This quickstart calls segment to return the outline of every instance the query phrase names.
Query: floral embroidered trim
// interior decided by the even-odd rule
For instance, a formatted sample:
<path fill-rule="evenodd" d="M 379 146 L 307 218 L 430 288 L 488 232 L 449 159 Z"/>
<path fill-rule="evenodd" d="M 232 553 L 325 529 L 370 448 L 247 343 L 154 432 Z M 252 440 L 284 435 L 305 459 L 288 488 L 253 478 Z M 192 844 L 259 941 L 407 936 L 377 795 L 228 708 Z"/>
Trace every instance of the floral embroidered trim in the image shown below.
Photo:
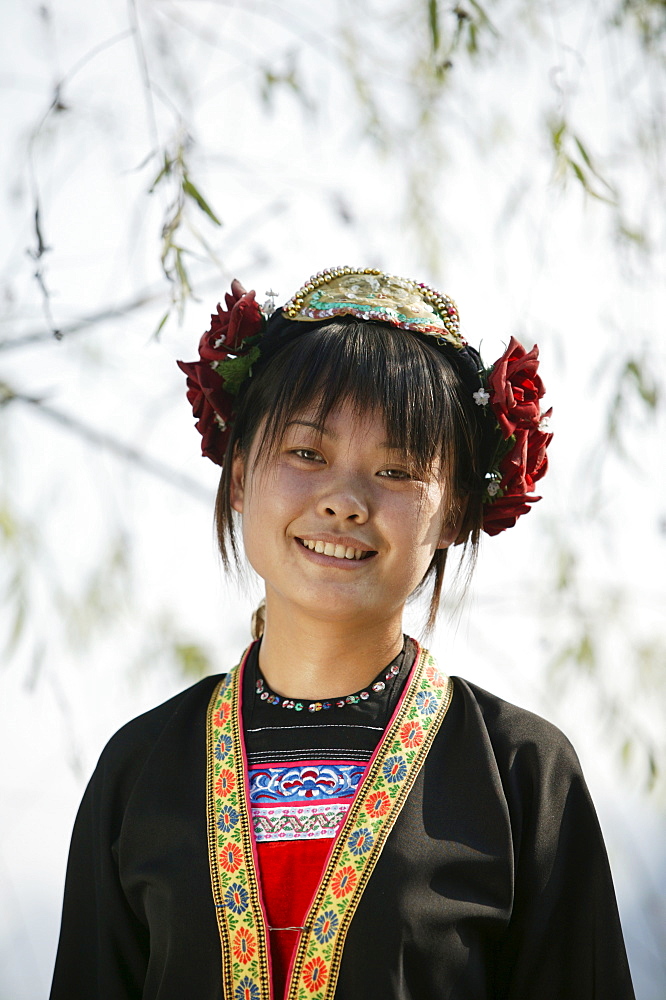
<path fill-rule="evenodd" d="M 248 794 L 245 785 L 245 769 L 239 703 L 239 685 L 241 670 L 237 667 L 228 674 L 215 689 L 207 712 L 207 815 L 209 862 L 213 895 L 221 943 L 223 995 L 239 1000 L 269 1000 L 272 996 L 269 944 L 253 850 Z"/>
<path fill-rule="evenodd" d="M 348 811 L 349 804 L 333 802 L 324 804 L 316 804 L 304 806 L 273 806 L 266 808 L 254 807 L 252 811 L 253 828 L 257 842 L 332 839 L 336 834 Z"/>
<path fill-rule="evenodd" d="M 306 920 L 290 973 L 287 1000 L 333 1000 L 347 931 L 363 891 L 450 705 L 453 683 L 439 673 L 430 654 L 420 648 L 407 690 L 377 750 L 336 838 L 321 881 Z M 207 728 L 207 795 L 209 863 L 222 949 L 222 993 L 238 1000 L 273 1000 L 265 914 L 261 902 L 252 838 L 244 764 L 239 695 L 242 670 L 236 667 L 215 689 L 209 706 Z"/>

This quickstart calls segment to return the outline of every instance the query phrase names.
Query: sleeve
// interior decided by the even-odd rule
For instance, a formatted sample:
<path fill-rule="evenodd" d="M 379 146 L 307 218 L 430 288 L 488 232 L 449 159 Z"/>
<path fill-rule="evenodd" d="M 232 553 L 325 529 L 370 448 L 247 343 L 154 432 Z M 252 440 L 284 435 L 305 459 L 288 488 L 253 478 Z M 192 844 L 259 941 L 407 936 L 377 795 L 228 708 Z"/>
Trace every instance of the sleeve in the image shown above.
<path fill-rule="evenodd" d="M 498 996 L 505 1000 L 635 1000 L 608 860 L 598 820 L 575 752 L 561 732 L 543 720 L 528 713 L 521 713 L 511 746 L 498 747 L 503 782 L 511 816 L 514 848 L 514 897 L 512 915 L 499 950 L 498 975 Z"/>
<path fill-rule="evenodd" d="M 104 754 L 84 794 L 74 827 L 67 870 L 61 929 L 50 1000 L 133 1000 L 142 996 L 148 955 L 148 930 L 132 910 L 122 890 L 114 848 L 122 822 L 122 811 L 116 782 L 111 778 Z"/>

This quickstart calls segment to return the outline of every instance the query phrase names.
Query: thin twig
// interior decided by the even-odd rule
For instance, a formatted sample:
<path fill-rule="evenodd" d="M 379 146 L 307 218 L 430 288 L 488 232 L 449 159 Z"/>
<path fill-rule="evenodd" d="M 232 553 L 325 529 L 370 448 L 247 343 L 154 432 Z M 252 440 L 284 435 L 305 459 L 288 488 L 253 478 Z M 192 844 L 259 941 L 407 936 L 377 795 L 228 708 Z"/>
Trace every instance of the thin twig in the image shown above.
<path fill-rule="evenodd" d="M 146 473 L 165 482 L 198 500 L 210 506 L 214 498 L 213 493 L 195 480 L 183 474 L 110 435 L 87 424 L 78 418 L 63 412 L 47 403 L 43 399 L 18 392 L 5 383 L 0 382 L 0 406 L 16 401 L 29 405 L 37 412 L 89 443 L 107 450 Z"/>
<path fill-rule="evenodd" d="M 160 148 L 159 134 L 153 99 L 153 90 L 139 22 L 136 0 L 128 0 L 128 9 L 131 31 L 133 37 L 146 97 L 146 103 L 149 125 L 153 138 L 153 147 L 156 153 Z"/>
<path fill-rule="evenodd" d="M 40 208 L 38 194 L 35 188 L 35 202 L 34 223 L 37 246 L 35 250 L 27 249 L 27 254 L 35 263 L 34 277 L 41 292 L 44 315 L 49 329 L 49 336 L 58 339 L 62 339 L 62 332 L 56 327 L 51 308 L 50 293 L 47 286 L 41 261 L 44 254 L 48 252 L 50 248 L 45 244 L 41 227 Z"/>
<path fill-rule="evenodd" d="M 60 327 L 60 332 L 63 337 L 73 333 L 83 332 L 101 323 L 126 316 L 136 310 L 164 299 L 164 286 L 160 284 L 152 288 L 144 289 L 132 298 L 116 306 L 107 306 L 96 312 L 80 318 Z M 264 223 L 285 212 L 286 204 L 278 199 L 249 215 L 233 228 L 228 230 L 224 239 L 224 253 L 227 254 L 241 244 Z M 42 329 L 29 332 L 18 337 L 0 340 L 0 352 L 24 348 L 53 339 L 52 331 L 47 332 Z M 197 293 L 210 287 L 219 288 L 221 280 L 229 277 L 216 255 L 211 251 L 210 256 L 217 268 L 211 276 L 197 281 L 196 288 Z M 258 266 L 264 267 L 267 261 L 262 254 L 256 254 L 238 271 L 249 270 Z"/>
<path fill-rule="evenodd" d="M 73 321 L 61 327 L 59 332 L 61 337 L 86 330 L 106 321 L 123 317 L 134 311 L 159 300 L 165 296 L 161 286 L 159 290 L 144 290 L 134 297 L 116 306 L 108 306 L 96 312 Z M 52 340 L 52 333 L 41 330 L 28 333 L 19 337 L 0 341 L 0 351 L 24 348 L 40 342 Z"/>
<path fill-rule="evenodd" d="M 27 248 L 27 253 L 36 263 L 34 277 L 40 290 L 44 315 L 50 332 L 49 336 L 60 340 L 63 334 L 56 326 L 51 307 L 51 297 L 46 281 L 44 268 L 41 262 L 43 257 L 51 248 L 45 243 L 41 226 L 40 209 L 40 195 L 34 160 L 34 146 L 46 122 L 54 111 L 66 111 L 66 106 L 62 98 L 63 88 L 84 66 L 102 52 L 133 33 L 129 30 L 117 34 L 93 47 L 64 75 L 55 83 L 51 102 L 31 134 L 28 146 L 28 165 L 35 206 L 34 217 L 35 232 L 37 245 L 35 249 Z"/>

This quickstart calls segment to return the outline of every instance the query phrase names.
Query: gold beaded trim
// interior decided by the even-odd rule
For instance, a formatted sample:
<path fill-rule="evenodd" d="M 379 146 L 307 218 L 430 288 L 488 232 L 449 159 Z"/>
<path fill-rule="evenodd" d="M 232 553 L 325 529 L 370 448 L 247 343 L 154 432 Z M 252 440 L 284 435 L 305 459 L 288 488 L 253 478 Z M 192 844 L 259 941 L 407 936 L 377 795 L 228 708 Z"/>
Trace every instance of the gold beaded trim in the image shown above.
<path fill-rule="evenodd" d="M 352 303 L 341 303 L 342 308 L 336 308 L 330 311 L 330 315 L 356 315 L 366 319 L 385 319 L 393 325 L 427 334 L 450 343 L 459 349 L 467 345 L 460 333 L 458 311 L 454 301 L 448 296 L 426 284 L 387 274 L 376 268 L 333 267 L 325 269 L 312 276 L 288 301 L 282 308 L 282 315 L 288 319 L 310 321 L 320 319 L 326 311 L 308 310 L 308 301 L 316 291 L 338 278 L 349 275 L 372 275 L 406 283 L 425 302 L 432 307 L 441 325 L 428 322 L 428 317 L 402 321 L 390 318 L 393 311 L 381 307 L 363 310 Z"/>

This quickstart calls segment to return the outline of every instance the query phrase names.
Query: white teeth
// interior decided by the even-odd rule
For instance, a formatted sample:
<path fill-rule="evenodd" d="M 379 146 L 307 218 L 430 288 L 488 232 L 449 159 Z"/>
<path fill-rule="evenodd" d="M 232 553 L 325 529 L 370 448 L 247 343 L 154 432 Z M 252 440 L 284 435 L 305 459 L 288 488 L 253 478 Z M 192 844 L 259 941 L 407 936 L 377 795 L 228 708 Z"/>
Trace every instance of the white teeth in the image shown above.
<path fill-rule="evenodd" d="M 305 547 L 318 553 L 322 553 L 328 556 L 341 559 L 347 559 L 360 560 L 367 554 L 365 550 L 361 550 L 339 544 L 328 542 L 309 540 L 302 540 Z"/>

